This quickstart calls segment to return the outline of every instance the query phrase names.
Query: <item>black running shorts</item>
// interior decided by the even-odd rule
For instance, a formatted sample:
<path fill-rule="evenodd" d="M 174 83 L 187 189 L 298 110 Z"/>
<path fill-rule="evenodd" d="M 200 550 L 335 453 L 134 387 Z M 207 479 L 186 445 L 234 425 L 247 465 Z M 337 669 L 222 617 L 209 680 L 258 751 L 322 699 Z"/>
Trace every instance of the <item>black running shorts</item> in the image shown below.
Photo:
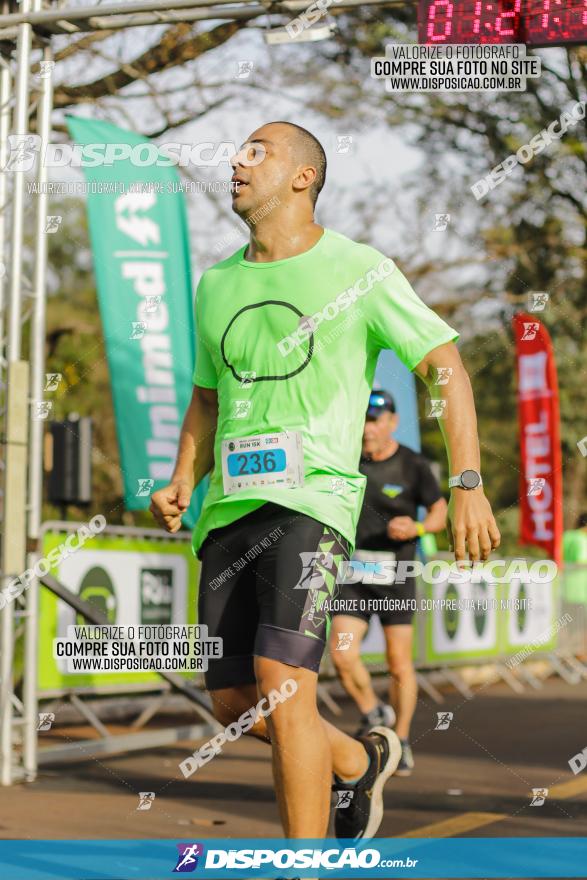
<path fill-rule="evenodd" d="M 382 626 L 405 625 L 412 625 L 416 603 L 416 579 L 412 576 L 407 576 L 404 584 L 380 585 L 374 584 L 354 583 L 342 584 L 339 589 L 337 614 L 356 617 L 368 622 L 372 615 L 378 615 Z"/>
<path fill-rule="evenodd" d="M 199 592 L 198 623 L 208 626 L 208 637 L 222 637 L 223 657 L 210 661 L 204 680 L 209 691 L 255 682 L 253 655 L 271 658 L 292 666 L 318 671 L 329 630 L 329 614 L 322 609 L 325 600 L 336 596 L 338 568 L 343 560 L 348 560 L 350 547 L 345 539 L 331 528 L 308 516 L 272 503 L 265 503 L 255 511 L 224 527 L 211 530 L 202 545 L 200 555 L 202 564 Z"/>

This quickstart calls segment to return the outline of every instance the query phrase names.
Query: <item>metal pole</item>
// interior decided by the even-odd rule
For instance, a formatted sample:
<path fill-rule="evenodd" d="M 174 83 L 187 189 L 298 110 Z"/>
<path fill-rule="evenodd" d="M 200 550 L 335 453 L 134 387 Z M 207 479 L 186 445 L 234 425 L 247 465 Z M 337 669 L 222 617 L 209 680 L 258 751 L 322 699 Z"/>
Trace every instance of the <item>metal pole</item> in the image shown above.
<path fill-rule="evenodd" d="M 21 326 L 22 274 L 25 175 L 23 171 L 13 169 L 13 195 L 12 234 L 10 268 L 11 273 L 8 354 L 9 363 L 20 359 L 22 333 Z M 30 54 L 31 48 L 32 29 L 30 24 L 24 23 L 19 26 L 16 59 L 16 100 L 12 132 L 24 139 L 28 130 Z M 22 0 L 22 13 L 27 14 L 30 10 L 31 0 Z"/>
<path fill-rule="evenodd" d="M 0 263 L 0 356 L 2 360 L 2 373 L 4 369 L 4 353 L 1 347 L 4 337 L 4 327 L 6 302 L 5 295 L 5 278 L 6 274 L 5 255 L 6 231 L 7 226 L 6 221 L 7 200 L 8 196 L 7 175 L 4 170 L 8 154 L 8 144 L 7 140 L 10 123 L 10 110 L 11 76 L 9 63 L 4 57 L 0 57 Z"/>
<path fill-rule="evenodd" d="M 12 695 L 13 684 L 12 671 L 13 647 L 14 637 L 12 605 L 8 604 L 0 610 L 0 784 L 4 786 L 10 785 L 12 781 L 12 720 L 13 716 Z M 2 589 L 6 584 L 6 578 L 2 577 L 0 583 Z"/>
<path fill-rule="evenodd" d="M 12 77 L 10 67 L 10 58 L 0 54 L 0 407 L 4 408 L 6 401 L 5 391 L 6 375 L 6 361 L 4 343 L 6 311 L 6 277 L 7 271 L 5 259 L 6 255 L 7 211 L 8 189 L 5 168 L 8 156 L 8 143 L 7 139 L 10 127 L 11 110 L 10 105 Z M 3 489 L 4 449 L 0 458 L 0 521 L 2 521 L 4 513 Z M 5 1 L 2 5 L 2 13 L 8 9 L 8 5 Z M 4 423 L 3 414 L 0 408 L 0 424 Z"/>
<path fill-rule="evenodd" d="M 13 29 L 24 21 L 40 26 L 57 34 L 122 29 L 133 27 L 217 19 L 240 20 L 252 19 L 269 13 L 282 15 L 304 10 L 308 7 L 310 0 L 276 0 L 274 4 L 259 3 L 254 0 L 186 0 L 187 6 L 179 0 L 153 0 L 153 3 L 132 3 L 85 7 L 61 7 L 58 11 L 46 10 L 36 13 L 16 13 L 0 17 L 0 35 L 5 39 L 13 39 Z M 335 0 L 329 8 L 331 12 L 347 8 L 371 5 L 383 8 L 403 7 L 412 0 Z"/>
<path fill-rule="evenodd" d="M 26 559 L 26 493 L 27 471 L 28 363 L 20 360 L 22 335 L 21 319 L 24 206 L 24 172 L 13 169 L 13 193 L 11 222 L 10 303 L 7 354 L 8 361 L 5 422 L 6 462 L 4 486 L 4 540 L 2 548 L 2 587 L 10 579 L 23 573 Z M 3 597 L 5 604 L 2 610 L 0 623 L 2 642 L 0 677 L 0 781 L 1 785 L 10 785 L 13 778 L 12 744 L 13 726 L 13 676 L 12 665 L 14 645 L 14 601 L 8 601 Z M 21 136 L 26 135 L 28 127 L 28 86 L 32 29 L 30 24 L 19 25 L 16 61 L 16 96 L 12 132 Z M 22 0 L 24 14 L 30 12 L 30 0 Z"/>
<path fill-rule="evenodd" d="M 1 584 L 3 588 L 14 581 L 18 587 L 17 577 L 23 574 L 26 557 L 26 488 L 28 440 L 27 433 L 29 370 L 27 361 L 18 360 L 10 363 L 6 399 L 7 406 L 6 421 L 6 446 L 4 542 L 2 549 L 2 571 Z M 13 689 L 14 619 L 16 599 L 7 592 L 2 595 L 0 617 L 1 644 L 0 673 L 0 785 L 10 785 L 13 779 L 12 747 L 14 698 Z"/>
<path fill-rule="evenodd" d="M 12 776 L 12 667 L 13 643 L 13 618 L 12 611 L 8 606 L 0 610 L 0 784 L 9 786 Z M 7 176 L 5 169 L 7 158 L 7 139 L 10 123 L 11 74 L 8 57 L 1 59 L 0 80 L 0 258 L 4 268 L 6 229 L 6 204 L 8 195 Z M 4 322 L 6 306 L 5 297 L 5 282 L 3 272 L 0 276 L 0 344 L 1 372 L 3 386 L 7 379 L 4 346 Z M 0 485 L 5 492 L 4 470 L 0 474 Z M 4 469 L 6 462 L 6 446 L 2 451 L 2 464 Z M 2 398 L 3 405 L 7 406 L 7 392 L 5 386 Z M 0 517 L 4 519 L 5 510 L 3 496 Z M 4 577 L 0 577 L 0 587 L 4 587 Z M 2 11 L 6 12 L 7 4 L 2 3 Z M 6 412 L 0 421 L 5 424 Z"/>
<path fill-rule="evenodd" d="M 37 206 L 34 281 L 34 309 L 32 317 L 30 353 L 31 366 L 30 435 L 28 537 L 36 542 L 36 551 L 29 553 L 26 567 L 32 569 L 41 556 L 41 549 L 38 545 L 41 525 L 43 476 L 42 471 L 43 454 L 44 420 L 35 416 L 36 401 L 42 401 L 45 384 L 46 283 L 47 265 L 47 236 L 45 232 L 48 200 L 46 189 L 48 175 L 45 163 L 40 160 L 37 179 L 39 185 Z M 39 582 L 35 576 L 26 594 L 25 645 L 23 691 L 23 761 L 25 778 L 31 782 L 35 777 L 37 770 L 37 680 L 38 604 Z M 37 121 L 37 130 L 41 140 L 41 156 L 50 139 L 53 90 L 53 52 L 49 43 L 43 50 L 43 62 L 45 70 L 41 80 L 41 93 Z M 35 0 L 35 6 L 40 7 L 41 0 Z"/>
<path fill-rule="evenodd" d="M 152 11 L 189 10 L 195 8 L 213 6 L 217 3 L 224 4 L 239 2 L 243 4 L 253 4 L 257 0 L 172 0 L 168 3 L 163 0 L 140 0 L 140 2 L 111 3 L 107 4 L 71 7 L 63 6 L 49 10 L 30 10 L 30 0 L 23 0 L 20 12 L 3 16 L 2 25 L 19 24 L 25 21 L 35 24 L 44 24 L 61 21 L 74 21 L 120 14 L 134 14 Z"/>

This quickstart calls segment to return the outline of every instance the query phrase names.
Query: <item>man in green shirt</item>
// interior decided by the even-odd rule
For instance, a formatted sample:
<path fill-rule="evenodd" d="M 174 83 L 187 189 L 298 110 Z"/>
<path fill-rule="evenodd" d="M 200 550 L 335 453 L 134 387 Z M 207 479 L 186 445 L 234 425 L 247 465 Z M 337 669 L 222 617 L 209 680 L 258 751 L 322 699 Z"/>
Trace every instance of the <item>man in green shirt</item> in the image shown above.
<path fill-rule="evenodd" d="M 563 562 L 571 565 L 578 566 L 587 564 L 587 513 L 582 513 L 578 518 L 576 528 L 563 533 Z M 578 568 L 574 570 L 566 570 L 564 576 L 564 598 L 570 602 L 587 604 L 587 570 Z"/>
<path fill-rule="evenodd" d="M 396 735 L 386 727 L 374 727 L 365 737 L 351 738 L 320 718 L 316 701 L 318 669 L 328 632 L 328 614 L 321 609 L 342 579 L 343 564 L 354 550 L 355 531 L 365 489 L 365 477 L 358 471 L 364 418 L 379 352 L 389 347 L 428 384 L 441 418 L 454 488 L 448 508 L 456 559 L 485 559 L 499 543 L 499 532 L 481 485 L 476 418 L 470 383 L 454 344 L 458 334 L 420 300 L 393 261 L 368 245 L 360 244 L 314 222 L 314 206 L 325 181 L 326 159 L 322 146 L 308 131 L 290 123 L 276 122 L 257 129 L 233 159 L 233 210 L 252 227 L 249 244 L 203 273 L 196 296 L 197 349 L 193 396 L 183 422 L 176 465 L 170 485 L 152 494 L 151 511 L 168 532 L 177 532 L 195 486 L 211 471 L 210 485 L 193 536 L 193 549 L 202 561 L 198 621 L 223 640 L 223 658 L 210 661 L 206 678 L 217 718 L 228 726 L 246 712 L 293 680 L 295 692 L 273 706 L 266 718 L 258 717 L 247 733 L 271 742 L 277 796 L 285 835 L 294 838 L 321 838 L 327 833 L 332 772 L 347 807 L 336 810 L 335 829 L 338 838 L 369 838 L 377 831 L 383 815 L 383 786 L 398 764 L 401 749 Z M 450 375 L 449 383 L 437 383 L 439 375 Z"/>

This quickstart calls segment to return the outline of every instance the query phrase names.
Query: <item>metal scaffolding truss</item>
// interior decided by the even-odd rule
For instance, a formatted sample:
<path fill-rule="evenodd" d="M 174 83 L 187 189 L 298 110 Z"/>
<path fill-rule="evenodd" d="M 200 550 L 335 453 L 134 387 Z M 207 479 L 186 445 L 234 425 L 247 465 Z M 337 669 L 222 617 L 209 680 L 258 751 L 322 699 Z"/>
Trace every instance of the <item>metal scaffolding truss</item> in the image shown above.
<path fill-rule="evenodd" d="M 97 5 L 69 7 L 60 2 L 45 4 L 46 8 L 40 9 L 41 4 L 29 1 L 29 10 L 23 0 L 17 12 L 0 16 L 0 40 L 14 40 L 23 24 L 31 24 L 36 34 L 47 36 L 59 34 L 73 35 L 86 32 L 118 30 L 133 27 L 217 19 L 246 20 L 270 13 L 294 14 L 308 8 L 312 3 L 308 0 L 208 0 L 175 0 L 169 3 L 158 0 L 134 0 L 126 3 L 105 3 Z M 327 8 L 331 11 L 363 6 L 396 7 L 415 4 L 415 0 L 334 0 Z"/>
<path fill-rule="evenodd" d="M 42 156 L 50 139 L 53 96 L 53 37 L 152 25 L 209 20 L 246 20 L 273 14 L 292 17 L 312 4 L 310 0 L 131 0 L 131 2 L 70 6 L 61 0 L 57 2 L 0 0 L 0 521 L 2 525 L 0 552 L 0 588 L 5 589 L 39 561 L 42 507 L 42 459 L 45 375 L 45 325 L 47 258 L 47 169 L 40 160 L 35 170 L 36 198 L 26 200 L 25 160 L 32 130 L 37 137 L 37 153 Z M 37 682 L 38 580 L 32 577 L 18 598 L 0 597 L 0 785 L 34 779 L 37 769 Z M 360 6 L 403 6 L 413 0 L 333 0 L 328 13 Z M 16 638 L 23 638 L 23 674 L 18 694 L 12 685 Z"/>
<path fill-rule="evenodd" d="M 42 188 L 34 205 L 28 204 L 25 197 L 25 174 L 18 169 L 26 149 L 31 115 L 36 117 L 37 134 L 45 144 L 49 139 L 52 102 L 52 77 L 45 76 L 34 79 L 31 74 L 32 54 L 49 69 L 52 57 L 50 40 L 42 34 L 35 34 L 34 49 L 32 24 L 21 22 L 9 38 L 0 37 L 0 336 L 2 344 L 0 352 L 0 472 L 2 488 L 0 512 L 2 524 L 1 573 L 3 588 L 10 584 L 38 560 L 37 544 L 41 525 L 43 423 L 36 403 L 44 398 L 45 290 L 47 251 L 45 228 L 47 197 Z M 36 676 L 37 586 L 33 584 L 20 598 L 8 602 L 5 594 L 0 612 L 0 781 L 4 786 L 19 778 L 33 778 L 36 766 Z M 13 664 L 15 640 L 22 633 L 24 642 L 22 690 L 18 696 L 13 689 Z M 21 0 L 22 16 L 41 11 L 41 0 Z M 46 183 L 46 169 L 39 163 L 37 182 Z M 24 230 L 33 230 L 33 243 L 25 248 Z M 10 3 L 2 3 L 3 16 L 10 12 Z M 27 351 L 23 354 L 23 338 L 27 339 Z M 22 145 L 13 152 L 17 140 Z"/>

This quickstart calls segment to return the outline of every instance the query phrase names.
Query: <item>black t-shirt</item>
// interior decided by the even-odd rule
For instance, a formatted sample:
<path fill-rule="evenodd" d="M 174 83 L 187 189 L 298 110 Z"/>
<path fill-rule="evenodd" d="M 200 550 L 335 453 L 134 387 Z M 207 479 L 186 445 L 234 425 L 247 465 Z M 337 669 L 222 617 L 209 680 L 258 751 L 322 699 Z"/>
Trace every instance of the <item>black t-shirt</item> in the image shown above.
<path fill-rule="evenodd" d="M 362 456 L 358 470 L 367 477 L 365 495 L 356 533 L 356 548 L 362 550 L 391 550 L 399 558 L 407 560 L 414 557 L 416 540 L 394 541 L 387 534 L 387 525 L 390 519 L 397 516 L 410 516 L 415 521 L 419 505 L 428 508 L 442 497 L 439 486 L 426 459 L 420 454 L 400 444 L 395 453 L 386 459 L 377 462 Z"/>

